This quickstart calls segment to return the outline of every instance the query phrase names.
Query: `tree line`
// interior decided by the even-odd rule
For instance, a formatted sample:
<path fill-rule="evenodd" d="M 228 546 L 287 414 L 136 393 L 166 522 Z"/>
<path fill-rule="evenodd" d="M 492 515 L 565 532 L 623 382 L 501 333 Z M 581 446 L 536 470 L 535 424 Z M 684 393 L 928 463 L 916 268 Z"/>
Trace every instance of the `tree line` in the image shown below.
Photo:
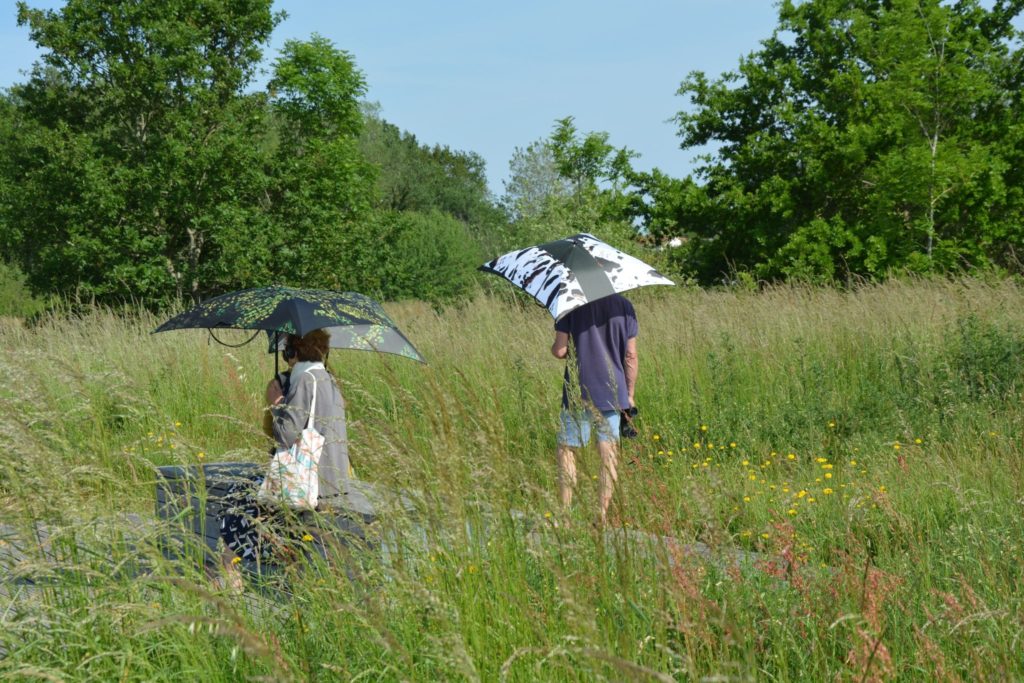
<path fill-rule="evenodd" d="M 986 8 L 977 0 L 783 0 L 776 29 L 731 72 L 715 77 L 690 72 L 678 91 L 688 104 L 676 117 L 681 151 L 712 148 L 685 179 L 634 169 L 635 152 L 611 144 L 607 133 L 578 131 L 571 116 L 556 122 L 550 134 L 514 152 L 502 198 L 488 192 L 483 159 L 474 153 L 427 145 L 383 119 L 379 106 L 365 102 L 366 81 L 353 56 L 321 36 L 289 41 L 269 65 L 270 79 L 260 89 L 254 86 L 272 32 L 283 17 L 268 0 L 68 0 L 60 10 L 40 10 L 18 3 L 18 19 L 43 54 L 26 79 L 0 96 L 0 234 L 0 305 L 14 310 L 21 289 L 107 301 L 138 300 L 155 307 L 270 282 L 360 291 L 384 298 L 458 299 L 472 289 L 475 265 L 501 251 L 585 229 L 656 262 L 659 267 L 700 283 L 792 279 L 826 283 L 887 276 L 895 272 L 1020 271 L 1024 232 L 1024 53 L 1018 21 L 1024 0 L 997 0 Z"/>

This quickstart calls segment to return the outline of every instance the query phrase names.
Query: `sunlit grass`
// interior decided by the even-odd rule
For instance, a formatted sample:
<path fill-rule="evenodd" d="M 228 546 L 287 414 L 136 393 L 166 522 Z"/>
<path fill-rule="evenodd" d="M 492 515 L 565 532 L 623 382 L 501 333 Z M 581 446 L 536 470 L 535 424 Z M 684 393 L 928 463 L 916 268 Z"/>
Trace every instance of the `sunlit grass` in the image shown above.
<path fill-rule="evenodd" d="M 2 676 L 86 680 L 370 679 L 375 680 L 567 680 L 722 677 L 729 680 L 1007 680 L 1024 676 L 1019 559 L 1024 549 L 1022 445 L 1024 294 L 1016 284 L 968 280 L 888 283 L 851 292 L 785 287 L 759 293 L 658 290 L 633 295 L 640 320 L 640 438 L 624 443 L 613 516 L 616 528 L 675 537 L 681 544 L 650 553 L 632 536 L 605 537 L 592 531 L 597 468 L 593 453 L 581 463 L 581 492 L 568 520 L 557 508 L 553 454 L 562 365 L 550 357 L 551 323 L 544 311 L 510 296 L 480 296 L 468 305 L 439 312 L 415 302 L 387 308 L 431 364 L 356 352 L 335 352 L 331 359 L 348 402 L 353 460 L 358 476 L 412 497 L 428 542 L 401 548 L 386 566 L 372 557 L 336 558 L 287 576 L 293 598 L 223 596 L 199 570 L 163 563 L 145 542 L 131 550 L 118 539 L 153 535 L 116 522 L 122 512 L 153 516 L 153 465 L 264 459 L 267 446 L 259 432 L 260 400 L 274 363 L 260 342 L 232 350 L 198 332 L 149 333 L 161 320 L 143 312 L 102 310 L 0 328 L 0 430 L 8 450 L 0 471 L 0 521 L 26 531 L 39 519 L 58 532 L 57 556 L 32 556 L 18 571 L 51 577 L 52 588 L 1 605 Z M 125 570 L 141 554 L 152 563 L 144 574 Z M 686 551 L 697 541 L 712 549 L 712 560 Z M 246 335 L 224 332 L 224 341 L 240 342 Z"/>

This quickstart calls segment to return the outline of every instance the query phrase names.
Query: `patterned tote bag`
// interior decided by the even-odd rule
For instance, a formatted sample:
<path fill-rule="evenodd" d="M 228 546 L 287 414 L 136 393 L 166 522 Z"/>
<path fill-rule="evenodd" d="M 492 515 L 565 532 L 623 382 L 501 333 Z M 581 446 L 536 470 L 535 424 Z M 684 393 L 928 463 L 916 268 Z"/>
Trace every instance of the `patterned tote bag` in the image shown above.
<path fill-rule="evenodd" d="M 317 507 L 319 486 L 318 467 L 325 440 L 323 435 L 316 431 L 314 418 L 315 414 L 317 390 L 316 377 L 307 370 L 313 377 L 313 394 L 307 423 L 297 439 L 288 449 L 280 449 L 276 451 L 271 461 L 267 475 L 263 481 L 257 494 L 257 499 L 264 503 L 276 504 L 299 510 L 311 510 Z"/>

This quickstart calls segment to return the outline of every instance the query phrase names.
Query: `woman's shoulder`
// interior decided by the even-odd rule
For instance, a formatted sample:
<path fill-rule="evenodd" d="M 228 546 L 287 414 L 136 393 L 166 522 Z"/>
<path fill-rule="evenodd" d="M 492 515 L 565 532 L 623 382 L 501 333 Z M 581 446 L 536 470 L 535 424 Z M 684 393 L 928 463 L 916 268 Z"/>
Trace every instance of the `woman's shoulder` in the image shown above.
<path fill-rule="evenodd" d="M 311 389 L 314 384 L 334 384 L 334 378 L 330 372 L 323 367 L 314 367 L 303 371 L 296 377 L 294 372 L 292 382 L 293 386 L 301 386 L 305 388 Z"/>

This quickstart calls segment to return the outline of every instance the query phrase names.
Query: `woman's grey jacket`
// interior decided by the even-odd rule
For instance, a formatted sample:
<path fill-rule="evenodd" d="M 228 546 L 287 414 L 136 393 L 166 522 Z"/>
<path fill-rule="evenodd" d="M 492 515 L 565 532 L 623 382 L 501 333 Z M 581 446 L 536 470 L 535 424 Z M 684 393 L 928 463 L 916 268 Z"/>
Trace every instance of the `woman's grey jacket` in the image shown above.
<path fill-rule="evenodd" d="M 313 393 L 315 374 L 316 400 L 315 429 L 324 436 L 325 443 L 319 464 L 319 508 L 338 507 L 356 511 L 363 514 L 372 514 L 372 507 L 366 496 L 353 485 L 349 459 L 344 400 L 334 379 L 320 363 L 300 363 L 292 370 L 289 390 L 283 402 L 272 408 L 274 435 L 278 448 L 287 449 L 294 443 L 307 424 Z"/>

